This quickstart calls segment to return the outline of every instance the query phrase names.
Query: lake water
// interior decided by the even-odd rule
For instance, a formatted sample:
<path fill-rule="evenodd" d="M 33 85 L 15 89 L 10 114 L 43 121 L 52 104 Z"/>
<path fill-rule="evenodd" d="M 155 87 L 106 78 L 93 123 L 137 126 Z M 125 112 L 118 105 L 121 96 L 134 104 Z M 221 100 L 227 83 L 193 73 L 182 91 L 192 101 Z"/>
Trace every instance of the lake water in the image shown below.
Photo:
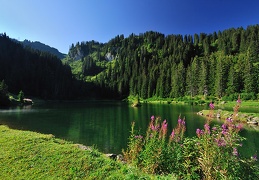
<path fill-rule="evenodd" d="M 93 101 L 95 102 L 74 103 L 76 102 L 60 103 L 55 102 L 39 104 L 36 103 L 32 106 L 20 107 L 0 110 L 0 124 L 5 124 L 12 128 L 26 130 L 34 131 L 46 134 L 52 134 L 59 138 L 71 141 L 74 143 L 79 143 L 90 146 L 94 145 L 101 151 L 107 153 L 121 153 L 121 149 L 126 149 L 132 121 L 135 121 L 137 130 L 138 128 L 141 132 L 145 132 L 152 115 L 158 116 L 168 121 L 169 132 L 176 126 L 179 114 L 180 116 L 185 117 L 187 127 L 186 136 L 195 136 L 196 128 L 203 128 L 205 119 L 195 114 L 206 107 L 175 104 L 142 104 L 142 106 L 138 108 L 132 108 L 129 103 L 114 101 Z M 257 151 L 259 151 L 259 142 L 257 139 L 259 132 L 251 129 L 246 131 L 245 129 L 240 133 L 248 139 L 243 143 L 246 153 L 253 154 Z"/>

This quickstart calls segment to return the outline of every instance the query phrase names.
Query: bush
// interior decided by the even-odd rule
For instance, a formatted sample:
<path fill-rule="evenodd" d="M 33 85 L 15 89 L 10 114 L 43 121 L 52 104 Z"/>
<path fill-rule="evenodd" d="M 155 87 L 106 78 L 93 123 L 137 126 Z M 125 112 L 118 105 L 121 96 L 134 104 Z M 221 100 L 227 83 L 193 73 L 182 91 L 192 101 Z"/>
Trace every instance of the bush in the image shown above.
<path fill-rule="evenodd" d="M 222 97 L 222 100 L 225 101 L 234 101 L 238 98 L 239 94 L 235 93 L 231 94 L 227 96 Z"/>

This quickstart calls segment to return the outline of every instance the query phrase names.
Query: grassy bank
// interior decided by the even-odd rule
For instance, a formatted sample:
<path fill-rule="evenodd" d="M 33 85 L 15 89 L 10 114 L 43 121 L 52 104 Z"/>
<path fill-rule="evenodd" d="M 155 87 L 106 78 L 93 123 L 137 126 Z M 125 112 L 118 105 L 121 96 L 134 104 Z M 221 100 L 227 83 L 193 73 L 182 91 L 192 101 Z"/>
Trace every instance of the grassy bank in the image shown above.
<path fill-rule="evenodd" d="M 83 150 L 78 148 L 75 144 L 56 138 L 52 135 L 45 135 L 33 132 L 26 131 L 14 130 L 0 124 L 0 179 L 79 179 L 137 179 L 141 178 L 146 179 L 172 179 L 172 176 L 168 177 L 155 176 L 144 174 L 137 169 L 121 162 L 112 160 L 96 150 Z"/>
<path fill-rule="evenodd" d="M 146 99 L 139 98 L 136 96 L 127 96 L 129 97 L 125 100 L 132 103 L 139 101 L 141 103 L 154 103 L 169 104 L 173 103 L 177 104 L 181 104 L 200 105 L 209 105 L 210 102 L 214 102 L 215 106 L 232 107 L 234 107 L 236 103 L 236 99 L 232 100 L 226 100 L 226 98 L 221 99 L 211 96 L 203 97 L 205 96 L 197 96 L 193 97 L 187 96 L 176 98 L 164 98 L 154 97 Z M 242 100 L 242 107 L 259 107 L 259 100 Z"/>

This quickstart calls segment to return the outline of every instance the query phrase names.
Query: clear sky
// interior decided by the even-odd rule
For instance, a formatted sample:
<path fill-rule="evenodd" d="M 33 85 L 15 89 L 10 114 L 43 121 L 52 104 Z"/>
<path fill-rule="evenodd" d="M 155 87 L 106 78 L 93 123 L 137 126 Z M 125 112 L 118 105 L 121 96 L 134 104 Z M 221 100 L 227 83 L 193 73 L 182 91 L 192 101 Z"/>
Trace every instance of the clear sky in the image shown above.
<path fill-rule="evenodd" d="M 152 30 L 160 32 L 166 35 L 171 34 L 193 35 L 195 33 L 211 33 L 234 27 L 234 28 L 241 27 L 245 28 L 249 25 L 259 24 L 259 0 L 0 0 L 0 33 L 6 32 L 9 37 L 17 39 L 21 41 L 25 39 L 33 41 L 38 41 L 56 48 L 63 53 L 67 53 L 70 45 L 77 42 L 94 40 L 105 43 L 116 36 L 123 34 L 126 38 L 132 33 L 137 34 Z"/>

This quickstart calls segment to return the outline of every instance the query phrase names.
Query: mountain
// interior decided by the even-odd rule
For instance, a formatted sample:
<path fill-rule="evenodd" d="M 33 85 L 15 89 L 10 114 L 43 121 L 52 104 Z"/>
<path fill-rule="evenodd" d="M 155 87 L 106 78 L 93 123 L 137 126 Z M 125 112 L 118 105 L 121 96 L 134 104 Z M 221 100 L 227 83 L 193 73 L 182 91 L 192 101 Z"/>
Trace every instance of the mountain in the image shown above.
<path fill-rule="evenodd" d="M 22 45 L 26 47 L 28 46 L 32 48 L 33 49 L 39 50 L 44 52 L 48 52 L 52 54 L 57 56 L 59 59 L 63 59 L 65 56 L 66 55 L 60 52 L 55 48 L 49 46 L 38 41 L 32 42 L 34 41 L 25 40 L 20 43 L 24 44 Z"/>

